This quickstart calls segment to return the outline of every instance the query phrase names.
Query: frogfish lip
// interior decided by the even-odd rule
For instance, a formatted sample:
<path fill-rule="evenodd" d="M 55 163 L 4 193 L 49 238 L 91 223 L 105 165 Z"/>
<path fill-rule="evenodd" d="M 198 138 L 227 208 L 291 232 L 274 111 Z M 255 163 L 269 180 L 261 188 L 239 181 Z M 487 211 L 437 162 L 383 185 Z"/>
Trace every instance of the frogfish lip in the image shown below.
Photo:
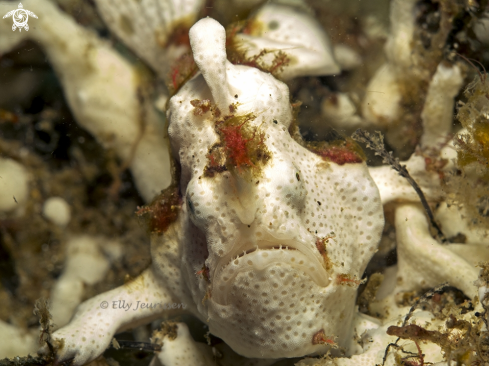
<path fill-rule="evenodd" d="M 235 253 L 222 258 L 218 265 L 211 281 L 212 285 L 212 300 L 222 305 L 228 304 L 229 300 L 227 294 L 229 294 L 235 278 L 241 272 L 257 272 L 262 271 L 268 267 L 274 265 L 282 265 L 290 270 L 305 273 L 314 283 L 320 287 L 327 287 L 330 282 L 330 277 L 321 261 L 322 257 L 311 248 L 305 247 L 299 243 L 294 243 L 286 240 L 286 245 L 268 241 L 258 241 L 254 246 L 248 245 L 248 249 L 242 247 L 239 249 L 241 254 Z"/>

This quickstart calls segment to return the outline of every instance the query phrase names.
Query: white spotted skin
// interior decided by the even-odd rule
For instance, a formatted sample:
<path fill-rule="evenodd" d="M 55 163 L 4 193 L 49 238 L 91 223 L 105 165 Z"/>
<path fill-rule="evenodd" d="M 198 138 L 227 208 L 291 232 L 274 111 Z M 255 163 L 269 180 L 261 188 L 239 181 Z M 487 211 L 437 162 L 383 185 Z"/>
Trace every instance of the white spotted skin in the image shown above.
<path fill-rule="evenodd" d="M 96 296 L 82 303 L 78 308 L 70 323 L 53 333 L 51 342 L 59 348 L 57 352 L 57 359 L 62 362 L 73 358 L 73 365 L 78 366 L 86 364 L 101 355 L 109 345 L 113 337 L 117 332 L 149 322 L 161 316 L 162 312 L 159 307 L 141 309 L 140 307 L 136 308 L 137 302 L 171 304 L 181 302 L 181 296 L 177 297 L 164 287 L 164 279 L 158 277 L 158 271 L 154 271 L 151 267 L 133 281 L 110 291 Z M 122 300 L 127 304 L 132 304 L 128 311 L 118 306 Z M 49 354 L 48 346 L 43 346 L 38 352 L 42 354 Z M 176 313 L 181 312 L 181 309 L 171 310 Z M 176 250 L 174 246 L 172 251 Z"/>
<path fill-rule="evenodd" d="M 180 188 L 184 201 L 183 213 L 187 218 L 182 230 L 188 234 L 182 238 L 182 271 L 200 318 L 208 323 L 212 333 L 220 337 L 237 352 L 247 357 L 266 358 L 294 357 L 326 351 L 328 346 L 312 342 L 314 334 L 324 328 L 326 335 L 337 337 L 339 345 L 345 345 L 351 332 L 350 325 L 354 309 L 356 288 L 336 283 L 337 275 L 344 274 L 359 279 L 377 246 L 384 223 L 383 211 L 378 191 L 364 163 L 340 165 L 326 162 L 294 141 L 287 130 L 292 119 L 287 86 L 269 75 L 252 68 L 231 65 L 223 54 L 224 30 L 217 22 L 208 18 L 200 21 L 191 29 L 190 36 L 198 34 L 198 40 L 191 41 L 196 61 L 202 73 L 189 82 L 170 101 L 169 116 L 169 130 L 174 155 L 180 163 L 182 172 Z M 195 99 L 209 99 L 226 115 L 230 103 L 239 102 L 235 116 L 253 112 L 257 118 L 248 123 L 265 135 L 264 141 L 271 156 L 257 174 L 235 170 L 206 177 L 204 172 L 210 147 L 220 141 L 215 129 L 216 118 L 209 112 L 201 116 L 195 116 L 190 101 Z M 333 231 L 336 237 L 327 244 L 327 254 L 333 266 L 327 270 L 323 259 L 316 246 L 316 240 L 329 235 Z M 195 276 L 205 265 L 209 270 L 209 282 L 202 276 Z"/>
<path fill-rule="evenodd" d="M 200 318 L 208 321 L 212 333 L 222 338 L 237 352 L 248 357 L 264 357 L 268 358 L 293 357 L 324 351 L 324 346 L 312 345 L 312 335 L 324 328 L 332 336 L 337 336 L 340 343 L 347 340 L 357 289 L 334 283 L 338 274 L 347 274 L 360 278 L 377 245 L 383 225 L 383 215 L 377 190 L 362 164 L 339 166 L 333 163 L 326 164 L 319 158 L 301 147 L 285 132 L 271 122 L 266 142 L 281 141 L 281 148 L 269 148 L 273 157 L 265 167 L 259 184 L 248 183 L 255 196 L 241 201 L 230 181 L 240 179 L 227 172 L 212 178 L 205 178 L 201 169 L 182 190 L 185 194 L 185 213 L 189 213 L 189 199 L 194 207 L 194 215 L 190 214 L 186 231 L 192 234 L 183 244 L 183 261 L 193 298 L 198 307 Z M 321 265 L 321 257 L 315 245 L 317 237 L 326 237 L 333 230 L 336 236 L 327 249 L 330 260 L 336 265 L 328 273 Z M 242 202 L 254 212 L 253 220 L 244 222 L 238 213 Z M 201 269 L 205 262 L 210 271 L 210 285 L 201 276 L 195 281 L 195 273 Z M 237 255 L 256 247 L 261 249 L 236 259 Z M 199 155 L 194 150 L 194 160 L 205 160 L 205 154 Z M 201 303 L 209 291 L 210 298 Z"/>
<path fill-rule="evenodd" d="M 205 18 L 194 25 L 190 32 L 192 49 L 201 73 L 188 82 L 169 102 L 169 132 L 173 154 L 181 167 L 179 187 L 183 202 L 178 218 L 164 234 L 151 237 L 152 266 L 131 284 L 120 287 L 83 303 L 71 323 L 54 334 L 54 339 L 65 338 L 65 345 L 58 354 L 61 361 L 75 356 L 75 366 L 81 365 L 99 356 L 117 331 L 152 320 L 166 311 L 157 309 L 134 312 L 115 309 L 99 310 L 100 302 L 118 300 L 186 304 L 186 310 L 208 324 L 211 333 L 221 338 L 236 352 L 246 357 L 273 359 L 325 352 L 331 346 L 313 342 L 314 335 L 320 331 L 343 348 L 349 345 L 357 287 L 336 282 L 339 275 L 360 279 L 379 242 L 384 222 L 383 211 L 378 190 L 370 176 L 365 163 L 339 165 L 326 161 L 299 145 L 287 132 L 292 119 L 288 87 L 270 75 L 249 67 L 232 65 L 226 60 L 224 28 L 211 18 Z M 230 103 L 239 102 L 235 115 L 255 114 L 256 118 L 248 123 L 264 136 L 263 141 L 271 158 L 253 171 L 246 167 L 218 173 L 211 177 L 204 176 L 209 148 L 220 140 L 214 128 L 216 120 L 210 112 L 196 117 L 190 100 L 209 99 L 226 115 Z M 317 240 L 328 236 L 333 233 L 326 246 L 329 265 L 316 247 Z M 198 273 L 205 265 L 209 270 L 208 279 Z"/>

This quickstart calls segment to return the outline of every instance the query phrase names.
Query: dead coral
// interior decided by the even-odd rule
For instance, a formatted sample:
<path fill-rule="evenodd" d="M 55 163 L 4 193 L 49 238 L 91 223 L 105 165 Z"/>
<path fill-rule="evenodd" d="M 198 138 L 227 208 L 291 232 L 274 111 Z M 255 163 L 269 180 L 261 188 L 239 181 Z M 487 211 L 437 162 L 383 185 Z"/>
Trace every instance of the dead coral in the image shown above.
<path fill-rule="evenodd" d="M 375 155 L 382 157 L 384 164 L 388 164 L 409 182 L 418 195 L 427 214 L 430 222 L 437 232 L 438 237 L 442 242 L 446 242 L 445 236 L 436 222 L 432 211 L 421 189 L 414 179 L 410 175 L 405 166 L 400 164 L 399 158 L 394 158 L 393 153 L 386 150 L 383 141 L 383 136 L 378 130 L 375 134 L 371 134 L 359 128 L 352 136 L 353 139 L 360 142 L 365 143 L 367 147 L 375 152 Z"/>
<path fill-rule="evenodd" d="M 398 82 L 402 96 L 400 104 L 402 111 L 396 129 L 390 129 L 387 134 L 387 141 L 396 141 L 395 147 L 399 146 L 403 147 L 397 153 L 404 158 L 409 156 L 410 154 L 404 146 L 411 147 L 411 152 L 418 143 L 423 129 L 420 123 L 421 115 L 431 81 L 440 62 L 449 60 L 450 51 L 455 47 L 456 40 L 452 34 L 459 32 L 468 31 L 469 21 L 457 22 L 465 13 L 465 8 L 460 1 L 448 0 L 436 2 L 423 0 L 418 1 L 414 9 L 417 27 L 414 28 L 413 41 L 413 50 L 410 55 L 410 63 L 416 67 L 408 68 L 403 68 L 403 72 L 398 73 Z"/>
<path fill-rule="evenodd" d="M 443 284 L 421 296 L 416 300 L 400 326 L 392 326 L 388 328 L 387 334 L 399 337 L 395 343 L 389 345 L 386 350 L 384 361 L 391 348 L 397 348 L 397 357 L 403 365 L 424 365 L 422 349 L 424 343 L 434 343 L 440 347 L 448 364 L 452 361 L 462 364 L 483 365 L 489 361 L 489 335 L 486 324 L 487 320 L 487 307 L 484 307 L 484 314 L 474 311 L 471 303 L 466 301 L 458 303 L 453 297 L 450 288 Z M 423 306 L 430 310 L 436 319 L 444 321 L 444 327 L 437 327 L 429 324 L 421 326 L 410 321 L 414 311 Z M 398 344 L 399 338 L 414 341 L 419 353 L 405 357 L 406 352 Z M 479 279 L 480 284 L 486 281 L 489 273 L 489 263 L 481 264 L 482 268 Z M 410 358 L 417 358 L 420 363 L 413 363 Z"/>
<path fill-rule="evenodd" d="M 149 264 L 149 246 L 144 232 L 134 217 L 134 208 L 139 202 L 128 173 L 123 173 L 121 190 L 118 199 L 112 201 L 108 199 L 108 193 L 116 177 L 109 172 L 119 172 L 120 163 L 110 150 L 105 150 L 88 134 L 71 124 L 56 143 L 50 147 L 49 159 L 45 158 L 35 142 L 30 139 L 34 136 L 29 131 L 36 123 L 37 118 L 42 118 L 47 126 L 51 120 L 72 119 L 59 111 L 46 109 L 38 115 L 18 114 L 18 122 L 11 126 L 2 122 L 2 131 L 5 139 L 0 139 L 0 153 L 21 163 L 29 172 L 32 177 L 24 216 L 0 219 L 0 251 L 3 255 L 0 266 L 0 277 L 2 281 L 0 288 L 0 319 L 21 328 L 36 327 L 38 322 L 32 311 L 32 305 L 39 297 L 46 297 L 63 269 L 67 232 L 71 235 L 86 234 L 120 238 L 125 250 L 122 260 L 113 266 L 102 283 L 85 287 L 84 297 L 90 297 L 121 284 L 124 274 L 136 275 Z M 60 196 L 69 203 L 72 213 L 72 219 L 67 228 L 62 230 L 40 215 L 45 200 L 54 196 Z M 3 264 L 7 258 L 9 262 L 10 273 Z M 76 136 L 67 144 L 68 136 Z M 56 129 L 61 128 L 53 123 Z M 49 133 L 54 134 L 50 128 Z"/>

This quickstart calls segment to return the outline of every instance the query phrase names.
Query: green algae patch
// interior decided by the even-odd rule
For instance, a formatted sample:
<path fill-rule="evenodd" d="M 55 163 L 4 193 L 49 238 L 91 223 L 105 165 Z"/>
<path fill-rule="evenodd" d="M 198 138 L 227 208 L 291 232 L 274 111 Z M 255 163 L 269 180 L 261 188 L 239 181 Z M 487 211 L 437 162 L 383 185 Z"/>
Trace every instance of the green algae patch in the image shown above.
<path fill-rule="evenodd" d="M 462 125 L 468 131 L 457 136 L 454 141 L 457 149 L 457 162 L 459 167 L 464 168 L 474 164 L 477 168 L 480 177 L 487 182 L 489 181 L 489 83 L 485 74 L 468 85 L 464 93 L 467 98 L 467 102 L 459 109 L 457 116 Z"/>
<path fill-rule="evenodd" d="M 456 169 L 445 174 L 443 190 L 446 194 L 447 205 L 458 205 L 463 204 L 463 215 L 468 218 L 468 227 L 485 226 L 489 225 L 489 105 L 489 84 L 486 73 L 481 73 L 464 89 L 465 103 L 459 102 L 460 107 L 458 110 L 457 117 L 464 129 L 456 134 L 452 141 L 457 154 Z M 455 239 L 464 241 L 463 236 Z"/>
<path fill-rule="evenodd" d="M 478 163 L 480 168 L 484 170 L 483 176 L 485 181 L 489 181 L 489 126 L 489 122 L 476 124 L 471 128 L 469 133 L 458 136 L 455 140 L 455 145 L 458 147 L 457 152 L 457 162 L 459 166 L 463 168 L 473 163 Z"/>
<path fill-rule="evenodd" d="M 145 219 L 147 227 L 150 233 L 163 234 L 172 223 L 176 221 L 182 205 L 182 200 L 179 193 L 178 186 L 174 184 L 164 190 L 148 205 L 138 208 L 136 215 Z"/>
<path fill-rule="evenodd" d="M 305 143 L 305 147 L 312 152 L 322 157 L 326 161 L 335 163 L 341 165 L 352 163 L 361 163 L 365 161 L 366 157 L 361 147 L 354 141 L 350 138 L 346 138 L 327 142 L 323 141 L 319 142 L 314 141 Z"/>
<path fill-rule="evenodd" d="M 293 61 L 288 54 L 280 50 L 274 50 L 263 49 L 258 54 L 251 56 L 246 56 L 247 53 L 246 44 L 240 41 L 236 35 L 239 33 L 256 36 L 260 36 L 266 31 L 264 25 L 260 22 L 253 20 L 237 22 L 230 25 L 227 29 L 226 45 L 227 57 L 230 62 L 235 65 L 242 65 L 256 68 L 264 72 L 272 74 L 275 78 L 280 79 L 280 76 L 284 69 Z"/>

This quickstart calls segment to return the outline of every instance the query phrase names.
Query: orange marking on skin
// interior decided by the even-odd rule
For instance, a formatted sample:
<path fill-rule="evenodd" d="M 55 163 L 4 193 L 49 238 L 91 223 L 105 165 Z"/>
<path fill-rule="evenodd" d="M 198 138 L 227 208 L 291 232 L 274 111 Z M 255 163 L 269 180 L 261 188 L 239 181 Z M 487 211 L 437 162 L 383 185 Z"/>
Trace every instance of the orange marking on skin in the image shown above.
<path fill-rule="evenodd" d="M 324 329 L 321 329 L 313 335 L 312 342 L 313 345 L 320 344 L 328 344 L 333 346 L 337 346 L 337 345 L 334 340 L 334 337 L 327 337 L 325 334 Z"/>

